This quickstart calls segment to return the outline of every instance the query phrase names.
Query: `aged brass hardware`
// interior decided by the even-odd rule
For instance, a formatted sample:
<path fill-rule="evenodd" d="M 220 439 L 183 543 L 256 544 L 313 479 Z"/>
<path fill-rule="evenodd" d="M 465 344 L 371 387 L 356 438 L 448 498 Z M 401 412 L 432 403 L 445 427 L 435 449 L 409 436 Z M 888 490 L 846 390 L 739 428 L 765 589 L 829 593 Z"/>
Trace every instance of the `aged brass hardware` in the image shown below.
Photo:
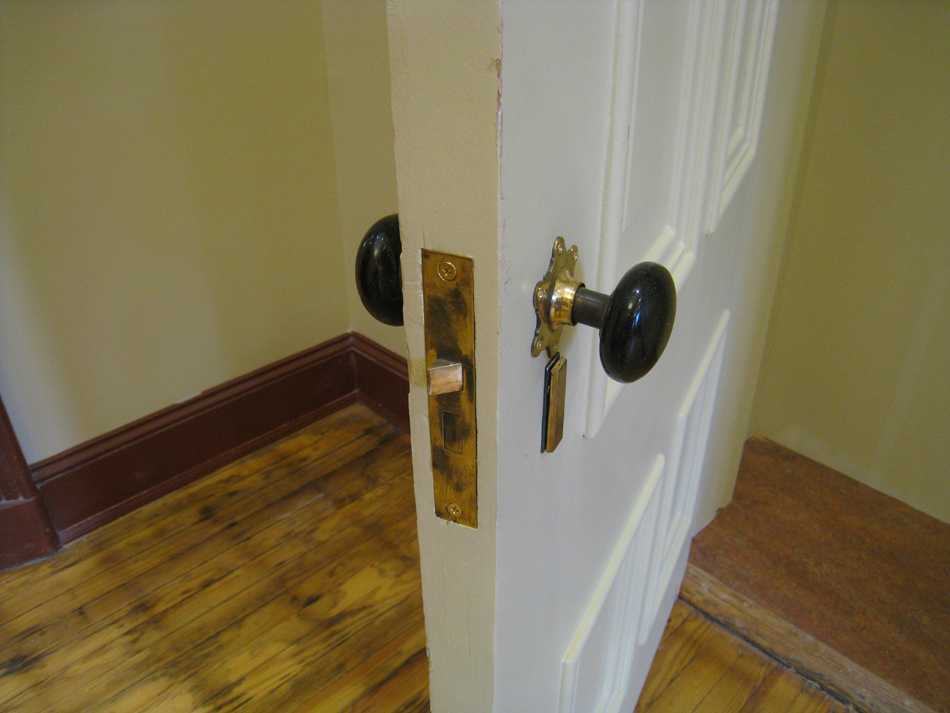
<path fill-rule="evenodd" d="M 578 255 L 577 246 L 572 246 L 569 251 L 562 236 L 555 240 L 550 264 L 547 272 L 535 288 L 534 297 L 534 305 L 538 319 L 532 347 L 532 356 L 537 358 L 545 348 L 552 359 L 558 351 L 560 337 L 564 326 L 574 324 L 572 317 L 572 308 L 575 292 L 583 283 L 572 278 Z"/>
<path fill-rule="evenodd" d="M 464 383 L 464 376 L 461 363 L 445 359 L 436 359 L 428 369 L 428 395 L 438 395 L 462 390 Z"/>
<path fill-rule="evenodd" d="M 558 353 L 550 359 L 545 369 L 544 407 L 542 429 L 542 452 L 551 453 L 556 449 L 563 437 L 564 410 L 566 387 L 567 359 Z"/>
<path fill-rule="evenodd" d="M 430 444 L 433 472 L 435 513 L 438 517 L 471 527 L 477 528 L 477 495 L 475 381 L 475 336 L 473 262 L 471 258 L 422 249 L 422 273 L 429 416 Z"/>
<path fill-rule="evenodd" d="M 546 348 L 550 358 L 557 354 L 562 327 L 580 323 L 597 328 L 600 333 L 599 353 L 602 365 L 609 376 L 617 381 L 628 383 L 643 377 L 652 369 L 665 349 L 671 335 L 676 309 L 676 291 L 673 279 L 666 267 L 650 262 L 639 263 L 626 272 L 610 296 L 595 292 L 573 277 L 577 256 L 576 245 L 567 250 L 564 238 L 558 237 L 554 243 L 548 271 L 536 285 L 533 298 L 537 321 L 531 352 L 536 357 Z"/>

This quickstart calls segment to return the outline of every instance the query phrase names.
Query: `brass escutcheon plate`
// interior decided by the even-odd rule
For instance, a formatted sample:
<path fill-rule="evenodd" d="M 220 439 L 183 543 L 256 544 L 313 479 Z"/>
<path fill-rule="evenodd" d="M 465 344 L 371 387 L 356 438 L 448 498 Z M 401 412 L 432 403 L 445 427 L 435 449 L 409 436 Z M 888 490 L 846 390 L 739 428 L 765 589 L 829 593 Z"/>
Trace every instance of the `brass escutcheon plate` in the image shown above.
<path fill-rule="evenodd" d="M 554 357 L 559 348 L 559 340 L 564 326 L 573 324 L 571 309 L 575 292 L 583 283 L 573 279 L 573 272 L 576 265 L 578 253 L 576 245 L 567 250 L 563 237 L 557 237 L 552 248 L 552 255 L 547 274 L 536 284 L 533 300 L 537 320 L 531 348 L 532 357 L 538 357 L 546 348 L 549 357 Z"/>

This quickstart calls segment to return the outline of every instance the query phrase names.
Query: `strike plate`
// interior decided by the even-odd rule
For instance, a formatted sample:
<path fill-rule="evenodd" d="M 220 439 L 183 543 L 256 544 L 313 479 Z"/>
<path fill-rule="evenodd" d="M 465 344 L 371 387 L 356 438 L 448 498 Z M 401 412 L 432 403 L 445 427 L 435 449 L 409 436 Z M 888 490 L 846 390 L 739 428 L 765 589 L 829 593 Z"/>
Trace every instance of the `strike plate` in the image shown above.
<path fill-rule="evenodd" d="M 429 380 L 428 397 L 431 452 L 433 469 L 435 512 L 438 517 L 474 528 L 477 524 L 476 414 L 475 405 L 475 338 L 473 262 L 471 258 L 422 249 L 422 271 L 425 329 L 426 367 Z M 461 379 L 457 374 L 460 365 Z"/>

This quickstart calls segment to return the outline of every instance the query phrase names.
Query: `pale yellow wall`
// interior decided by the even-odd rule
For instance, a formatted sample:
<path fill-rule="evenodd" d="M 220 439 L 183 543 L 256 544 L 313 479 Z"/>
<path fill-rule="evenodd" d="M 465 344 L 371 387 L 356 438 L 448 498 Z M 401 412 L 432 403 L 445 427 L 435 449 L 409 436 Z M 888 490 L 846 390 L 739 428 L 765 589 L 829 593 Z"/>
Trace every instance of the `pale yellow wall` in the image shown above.
<path fill-rule="evenodd" d="M 350 329 L 348 291 L 353 269 L 344 261 L 321 5 L 313 2 L 126 2 L 50 3 L 30 1 L 0 3 L 0 389 L 29 460 L 37 460 Z M 342 209 L 349 228 L 355 211 Z"/>
<path fill-rule="evenodd" d="M 397 201 L 385 0 L 323 0 L 323 9 L 340 216 L 340 224 L 350 323 L 353 329 L 402 355 L 406 354 L 405 332 L 402 328 L 385 325 L 373 319 L 362 306 L 353 279 L 357 246 L 368 228 L 381 217 L 397 212 Z"/>
<path fill-rule="evenodd" d="M 950 522 L 950 4 L 942 0 L 844 0 L 833 4 L 833 25 L 811 143 L 806 146 L 807 167 L 792 225 L 755 400 L 752 429 L 942 519 Z"/>

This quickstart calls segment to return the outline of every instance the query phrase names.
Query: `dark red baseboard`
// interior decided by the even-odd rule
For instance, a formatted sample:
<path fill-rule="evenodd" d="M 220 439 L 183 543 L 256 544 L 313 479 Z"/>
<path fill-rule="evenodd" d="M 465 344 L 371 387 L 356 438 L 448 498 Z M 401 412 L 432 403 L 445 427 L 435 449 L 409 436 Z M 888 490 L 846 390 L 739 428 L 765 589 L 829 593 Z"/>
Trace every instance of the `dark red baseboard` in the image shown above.
<path fill-rule="evenodd" d="M 360 401 L 397 425 L 408 429 L 408 371 L 406 359 L 353 332 L 336 338 L 217 387 L 31 466 L 30 470 L 61 541 L 68 542 L 144 504 L 347 405 Z"/>
<path fill-rule="evenodd" d="M 0 398 L 0 571 L 51 554 L 57 550 L 60 544 L 41 497 L 31 476 L 3 403 Z"/>
<path fill-rule="evenodd" d="M 358 400 L 384 418 L 407 431 L 409 427 L 408 397 L 409 389 L 407 360 L 359 334 L 353 333 L 354 346 L 353 351 L 357 396 Z"/>
<path fill-rule="evenodd" d="M 59 546 L 59 541 L 51 525 L 41 502 L 38 496 L 33 498 L 0 502 L 0 571 L 53 554 Z"/>

